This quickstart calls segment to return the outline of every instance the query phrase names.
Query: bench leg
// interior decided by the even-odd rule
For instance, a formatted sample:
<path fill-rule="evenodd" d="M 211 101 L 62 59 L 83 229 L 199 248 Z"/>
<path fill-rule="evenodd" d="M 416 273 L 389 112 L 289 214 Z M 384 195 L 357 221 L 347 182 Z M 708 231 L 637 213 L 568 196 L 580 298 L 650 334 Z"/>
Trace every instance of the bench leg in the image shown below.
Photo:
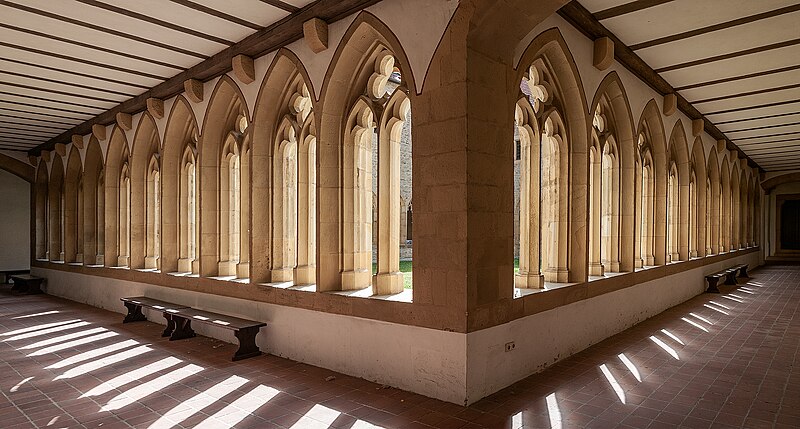
<path fill-rule="evenodd" d="M 232 357 L 232 361 L 236 361 L 260 355 L 261 351 L 256 344 L 255 340 L 260 328 L 248 328 L 235 331 L 235 335 L 239 341 L 239 347 Z"/>
<path fill-rule="evenodd" d="M 706 291 L 706 292 L 713 293 L 720 293 L 720 291 L 717 286 L 717 285 L 719 278 L 715 277 L 708 277 L 706 279 L 709 285 L 707 290 Z"/>
<path fill-rule="evenodd" d="M 161 336 L 164 337 L 170 337 L 172 333 L 175 329 L 175 322 L 170 314 L 164 311 L 163 316 L 166 320 L 167 323 L 166 328 L 163 332 Z"/>
<path fill-rule="evenodd" d="M 737 285 L 736 276 L 736 271 L 731 271 L 726 274 L 726 280 L 724 284 L 727 285 Z"/>
<path fill-rule="evenodd" d="M 138 304 L 128 302 L 124 302 L 125 307 L 128 309 L 128 313 L 124 319 L 122 323 L 127 323 L 139 321 L 145 321 L 146 319 L 145 315 L 142 313 L 142 309 L 141 305 L 136 305 Z"/>
<path fill-rule="evenodd" d="M 40 289 L 41 281 L 33 280 L 35 281 L 30 281 L 25 283 L 26 289 L 26 294 L 41 294 L 42 292 L 41 287 Z"/>
<path fill-rule="evenodd" d="M 172 315 L 171 318 L 174 324 L 174 330 L 171 335 L 169 340 L 171 341 L 195 337 L 196 336 L 195 332 L 191 329 L 191 320 L 178 316 Z"/>
<path fill-rule="evenodd" d="M 749 278 L 749 276 L 747 272 L 748 266 L 746 265 L 740 269 L 739 276 L 737 277 L 742 278 Z"/>

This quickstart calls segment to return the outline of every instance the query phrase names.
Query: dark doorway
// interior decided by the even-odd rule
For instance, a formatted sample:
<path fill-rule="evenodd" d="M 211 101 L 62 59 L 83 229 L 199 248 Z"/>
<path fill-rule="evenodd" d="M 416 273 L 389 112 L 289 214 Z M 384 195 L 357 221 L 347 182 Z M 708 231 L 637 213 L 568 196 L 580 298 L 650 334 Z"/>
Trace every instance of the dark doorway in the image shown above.
<path fill-rule="evenodd" d="M 781 220 L 780 231 L 780 248 L 784 250 L 800 250 L 800 200 L 787 200 L 782 204 L 780 216 Z"/>

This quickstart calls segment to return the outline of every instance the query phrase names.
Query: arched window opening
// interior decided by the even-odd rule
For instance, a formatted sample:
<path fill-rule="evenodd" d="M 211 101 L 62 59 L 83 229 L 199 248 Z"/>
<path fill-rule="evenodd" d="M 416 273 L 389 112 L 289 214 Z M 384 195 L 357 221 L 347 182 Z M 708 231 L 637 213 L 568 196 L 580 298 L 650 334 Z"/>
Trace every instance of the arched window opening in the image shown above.
<path fill-rule="evenodd" d="M 35 257 L 39 260 L 46 260 L 48 257 L 48 181 L 47 166 L 44 161 L 40 161 L 37 171 L 35 189 Z"/>
<path fill-rule="evenodd" d="M 637 173 L 635 187 L 637 197 L 634 202 L 637 206 L 637 227 L 636 240 L 637 248 L 635 264 L 636 268 L 655 265 L 655 180 L 653 155 L 649 140 L 646 136 L 647 129 L 638 136 L 638 157 L 636 167 Z"/>
<path fill-rule="evenodd" d="M 347 237 L 344 241 L 344 269 L 342 273 L 342 290 L 362 289 L 371 285 L 372 267 L 373 212 L 372 169 L 372 137 L 375 125 L 373 111 L 360 99 L 348 116 L 345 139 L 345 148 L 346 164 L 353 166 L 349 174 L 345 174 L 344 188 L 352 191 L 349 198 L 345 199 L 344 204 L 347 223 L 345 230 Z M 346 215 L 352 213 L 351 217 Z"/>
<path fill-rule="evenodd" d="M 410 124 L 411 104 L 406 84 L 394 54 L 383 46 L 377 45 L 371 52 L 366 68 L 358 73 L 367 79 L 360 96 L 354 99 L 345 123 L 343 186 L 345 190 L 344 200 L 342 290 L 362 289 L 371 286 L 373 295 L 385 295 L 398 293 L 412 286 L 411 250 L 401 236 L 402 199 L 411 200 L 411 131 Z M 406 258 L 401 266 L 401 247 Z"/>
<path fill-rule="evenodd" d="M 105 182 L 105 173 L 103 169 L 100 169 L 98 173 L 97 184 L 94 197 L 96 201 L 95 220 L 96 252 L 95 265 L 105 265 Z"/>
<path fill-rule="evenodd" d="M 51 261 L 63 261 L 64 256 L 63 251 L 62 229 L 63 213 L 63 185 L 64 171 L 62 162 L 60 156 L 56 156 L 52 162 L 51 167 L 48 195 L 49 203 L 48 203 L 49 239 L 48 253 L 47 258 Z"/>
<path fill-rule="evenodd" d="M 706 178 L 706 183 L 705 206 L 706 207 L 705 220 L 706 225 L 704 242 L 705 246 L 705 256 L 713 255 L 713 236 L 712 232 L 713 218 L 713 213 L 712 206 L 713 208 L 712 187 L 710 178 Z"/>
<path fill-rule="evenodd" d="M 161 200 L 160 193 L 161 189 L 160 158 L 157 153 L 152 155 L 149 161 L 146 174 L 145 195 L 146 208 L 145 219 L 145 231 L 146 235 L 145 252 L 145 263 L 144 267 L 147 269 L 160 269 L 160 253 L 161 235 L 160 231 L 161 219 Z"/>
<path fill-rule="evenodd" d="M 721 182 L 718 186 L 718 194 L 720 199 L 717 205 L 718 209 L 716 214 L 718 219 L 718 241 L 717 245 L 718 249 L 718 253 L 724 253 L 728 247 L 725 243 L 726 231 L 725 200 L 724 195 L 725 197 L 724 189 Z"/>
<path fill-rule="evenodd" d="M 197 197 L 196 152 L 195 142 L 191 141 L 186 144 L 181 161 L 179 196 L 180 201 L 179 206 L 179 250 L 178 271 L 185 273 L 199 273 L 199 262 L 197 256 L 198 249 L 197 244 L 198 230 L 197 212 L 198 208 Z"/>
<path fill-rule="evenodd" d="M 678 244 L 680 230 L 679 225 L 679 187 L 677 167 L 674 162 L 670 164 L 667 191 L 667 263 L 679 261 L 680 258 Z"/>
<path fill-rule="evenodd" d="M 689 230 L 689 259 L 698 257 L 698 238 L 697 234 L 698 230 L 697 213 L 697 205 L 698 207 L 697 195 L 696 176 L 694 171 L 692 171 L 689 183 L 689 197 L 688 218 L 689 222 L 688 226 Z"/>
<path fill-rule="evenodd" d="M 77 200 L 76 203 L 76 233 L 75 237 L 76 251 L 74 262 L 79 263 L 84 263 L 84 187 L 83 174 L 79 178 L 76 195 Z"/>
<path fill-rule="evenodd" d="M 547 283 L 567 282 L 569 278 L 567 249 L 565 244 L 567 239 L 567 225 L 566 176 L 567 145 L 564 139 L 566 128 L 560 112 L 561 104 L 558 94 L 553 91 L 553 79 L 542 58 L 534 60 L 519 84 L 522 96 L 515 108 L 515 139 L 520 142 L 513 150 L 519 160 L 514 162 L 515 186 L 515 252 L 516 260 L 515 287 L 520 288 L 545 288 Z"/>
<path fill-rule="evenodd" d="M 219 200 L 220 214 L 219 218 L 220 242 L 220 261 L 218 265 L 219 276 L 227 276 L 238 277 L 237 268 L 240 262 L 241 236 L 241 181 L 242 177 L 240 152 L 243 135 L 237 130 L 229 132 L 224 145 L 220 164 L 220 187 Z"/>
<path fill-rule="evenodd" d="M 592 124 L 592 147 L 590 151 L 590 234 L 589 239 L 590 257 L 589 274 L 595 276 L 602 276 L 607 272 L 620 272 L 619 241 L 619 154 L 612 122 L 604 112 L 609 111 L 604 100 L 596 107 Z"/>
<path fill-rule="evenodd" d="M 127 160 L 122 165 L 119 181 L 119 195 L 117 221 L 118 227 L 117 243 L 118 253 L 118 258 L 117 265 L 121 267 L 128 267 L 130 255 L 130 238 L 129 234 L 130 224 L 130 190 L 131 186 L 130 181 L 130 170 Z M 127 158 L 127 152 L 124 157 Z"/>
<path fill-rule="evenodd" d="M 540 154 L 538 125 L 530 99 L 519 100 L 515 110 L 515 134 L 519 143 L 514 149 L 517 154 L 516 158 L 519 162 L 514 161 L 515 187 L 514 200 L 515 214 L 515 286 L 521 288 L 543 288 L 544 279 L 541 270 L 540 242 L 539 237 L 541 228 L 539 216 L 540 212 L 540 191 L 542 184 L 540 174 Z M 523 79 L 521 91 L 530 93 L 531 90 Z M 529 79 L 536 79 L 532 75 L 537 72 L 533 67 L 529 74 Z"/>

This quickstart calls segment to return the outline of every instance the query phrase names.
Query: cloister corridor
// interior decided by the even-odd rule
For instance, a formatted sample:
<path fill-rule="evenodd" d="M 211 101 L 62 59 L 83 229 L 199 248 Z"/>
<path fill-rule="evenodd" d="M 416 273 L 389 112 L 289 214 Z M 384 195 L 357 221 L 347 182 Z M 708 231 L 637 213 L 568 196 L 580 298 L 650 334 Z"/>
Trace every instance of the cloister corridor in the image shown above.
<path fill-rule="evenodd" d="M 720 295 L 702 294 L 467 407 L 460 406 L 270 355 L 230 364 L 227 357 L 234 346 L 204 337 L 170 343 L 165 339 L 155 339 L 162 326 L 150 322 L 121 325 L 121 315 L 50 296 L 11 296 L 4 290 L 0 296 L 0 419 L 4 428 L 156 428 L 179 427 L 218 428 L 427 428 L 617 428 L 757 428 L 761 427 L 792 428 L 800 426 L 800 366 L 800 266 L 768 266 L 752 272 L 750 281 L 725 287 Z"/>

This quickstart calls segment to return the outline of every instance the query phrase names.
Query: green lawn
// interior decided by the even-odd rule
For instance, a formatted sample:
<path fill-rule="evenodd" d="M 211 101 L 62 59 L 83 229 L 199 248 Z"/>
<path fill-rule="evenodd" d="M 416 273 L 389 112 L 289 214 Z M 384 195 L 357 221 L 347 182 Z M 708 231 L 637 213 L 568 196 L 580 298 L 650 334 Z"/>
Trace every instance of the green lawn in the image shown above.
<path fill-rule="evenodd" d="M 412 289 L 412 269 L 413 261 L 400 261 L 399 266 L 399 270 L 403 273 L 404 279 L 404 289 Z M 372 266 L 372 272 L 377 274 L 377 264 L 373 263 Z"/>
<path fill-rule="evenodd" d="M 412 289 L 412 271 L 413 261 L 400 261 L 399 266 L 400 272 L 402 272 L 404 277 L 404 289 Z M 519 272 L 519 259 L 514 258 L 514 270 L 515 274 Z M 377 264 L 373 263 L 372 266 L 372 272 L 375 273 L 377 272 Z"/>

